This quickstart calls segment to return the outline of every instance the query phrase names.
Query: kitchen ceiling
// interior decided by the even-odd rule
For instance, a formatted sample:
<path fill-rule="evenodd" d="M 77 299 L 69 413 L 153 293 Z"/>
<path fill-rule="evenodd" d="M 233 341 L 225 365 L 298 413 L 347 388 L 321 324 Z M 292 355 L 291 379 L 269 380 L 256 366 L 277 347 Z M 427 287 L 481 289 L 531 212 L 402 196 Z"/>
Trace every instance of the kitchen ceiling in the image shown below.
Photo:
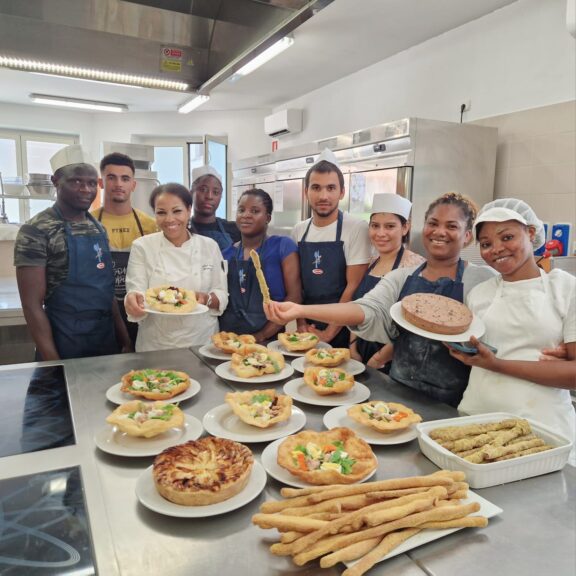
<path fill-rule="evenodd" d="M 223 110 L 272 108 L 518 0 L 320 0 L 313 2 L 302 0 L 60 0 L 0 0 L 0 54 L 186 81 L 190 90 L 210 91 L 211 99 L 201 110 Z M 30 104 L 28 96 L 31 92 L 128 104 L 131 111 L 173 111 L 191 95 L 181 92 L 92 83 L 74 79 L 40 75 L 0 68 L 0 102 Z M 250 59 L 252 51 L 258 52 L 289 32 L 294 36 L 294 45 L 250 75 L 231 81 L 232 73 Z M 177 58 L 163 57 L 166 48 L 175 48 L 183 53 Z"/>

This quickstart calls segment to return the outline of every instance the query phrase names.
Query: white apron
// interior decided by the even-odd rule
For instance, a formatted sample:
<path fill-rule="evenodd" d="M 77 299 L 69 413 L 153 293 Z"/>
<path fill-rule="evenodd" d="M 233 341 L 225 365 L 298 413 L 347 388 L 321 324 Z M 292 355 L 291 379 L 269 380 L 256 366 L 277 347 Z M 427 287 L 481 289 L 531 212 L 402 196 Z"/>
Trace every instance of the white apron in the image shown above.
<path fill-rule="evenodd" d="M 135 348 L 137 352 L 189 347 L 193 345 L 200 345 L 210 341 L 210 336 L 218 331 L 218 321 L 216 317 L 208 313 L 189 316 L 180 316 L 176 314 L 169 316 L 149 314 L 139 323 L 139 330 Z M 149 278 L 149 288 L 167 284 L 196 291 L 207 292 L 211 291 L 212 270 L 206 266 L 200 266 L 201 258 L 200 249 L 191 239 L 181 247 L 175 247 L 167 241 L 162 242 L 155 265 Z"/>
<path fill-rule="evenodd" d="M 499 277 L 495 295 L 491 303 L 481 317 L 486 325 L 486 332 L 482 339 L 498 348 L 498 358 L 513 360 L 538 361 L 542 348 L 554 348 L 563 342 L 563 320 L 555 305 L 547 274 L 541 271 L 541 279 L 513 282 L 505 282 Z M 479 368 L 473 367 L 470 376 L 469 383 L 458 409 L 469 414 L 496 412 L 509 412 L 521 417 L 528 417 L 543 423 L 573 441 L 576 435 L 576 417 L 568 390 L 549 387 Z"/>

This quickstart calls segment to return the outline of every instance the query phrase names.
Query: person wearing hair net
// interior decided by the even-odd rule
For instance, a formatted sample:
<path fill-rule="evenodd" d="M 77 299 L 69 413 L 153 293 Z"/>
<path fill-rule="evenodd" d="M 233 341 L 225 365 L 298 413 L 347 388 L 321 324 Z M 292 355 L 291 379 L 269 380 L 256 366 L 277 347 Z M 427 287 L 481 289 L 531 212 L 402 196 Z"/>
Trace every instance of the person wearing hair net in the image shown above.
<path fill-rule="evenodd" d="M 476 220 L 475 231 L 483 260 L 501 274 L 474 288 L 468 295 L 467 305 L 487 326 L 482 340 L 498 349 L 496 355 L 473 337 L 472 341 L 479 351 L 472 356 L 451 350 L 452 355 L 472 368 L 469 383 L 458 409 L 470 414 L 494 412 L 506 412 L 541 422 L 574 441 L 576 428 L 576 418 L 569 391 L 576 388 L 576 277 L 556 268 L 547 274 L 537 266 L 533 252 L 545 243 L 544 227 L 530 206 L 521 200 L 511 199 L 498 199 L 484 206 Z M 557 347 L 562 344 L 566 347 L 566 361 L 541 361 L 542 350 Z"/>
<path fill-rule="evenodd" d="M 241 239 L 241 235 L 236 224 L 216 216 L 216 212 L 221 202 L 223 191 L 221 177 L 217 171 L 210 166 L 206 165 L 193 169 L 192 174 L 192 184 L 191 193 L 193 197 L 193 207 L 192 226 L 197 234 L 214 239 L 222 251 Z"/>

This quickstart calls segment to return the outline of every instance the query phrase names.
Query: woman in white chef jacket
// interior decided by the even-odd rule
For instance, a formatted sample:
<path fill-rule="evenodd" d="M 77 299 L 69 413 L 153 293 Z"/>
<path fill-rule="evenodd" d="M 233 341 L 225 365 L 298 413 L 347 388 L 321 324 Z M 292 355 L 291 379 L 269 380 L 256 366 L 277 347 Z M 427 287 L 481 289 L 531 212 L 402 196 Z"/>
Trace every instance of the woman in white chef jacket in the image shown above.
<path fill-rule="evenodd" d="M 472 414 L 500 411 L 534 419 L 547 425 L 571 440 L 575 438 L 576 418 L 569 391 L 576 388 L 576 278 L 563 271 L 556 269 L 547 274 L 537 266 L 532 252 L 544 243 L 544 226 L 526 202 L 514 199 L 498 199 L 483 207 L 475 223 L 476 236 L 483 260 L 501 274 L 473 288 L 467 298 L 467 304 L 485 323 L 486 331 L 482 339 L 498 349 L 496 355 L 473 339 L 479 350 L 476 355 L 467 355 L 451 350 L 451 354 L 472 368 L 469 383 L 459 407 L 461 411 Z M 543 349 L 555 348 L 563 344 L 566 349 L 566 361 L 539 361 Z"/>
<path fill-rule="evenodd" d="M 191 216 L 192 198 L 189 191 L 183 185 L 171 183 L 159 186 L 152 191 L 150 200 L 160 232 L 139 238 L 132 245 L 126 276 L 127 293 L 125 301 L 129 319 L 140 323 L 136 347 L 137 352 L 185 347 L 210 342 L 210 336 L 218 331 L 218 317 L 228 304 L 227 281 L 224 262 L 219 247 L 214 240 L 188 231 L 187 226 Z M 207 305 L 208 313 L 189 316 L 147 314 L 145 310 L 144 297 L 146 289 L 166 284 L 194 290 L 199 303 Z"/>

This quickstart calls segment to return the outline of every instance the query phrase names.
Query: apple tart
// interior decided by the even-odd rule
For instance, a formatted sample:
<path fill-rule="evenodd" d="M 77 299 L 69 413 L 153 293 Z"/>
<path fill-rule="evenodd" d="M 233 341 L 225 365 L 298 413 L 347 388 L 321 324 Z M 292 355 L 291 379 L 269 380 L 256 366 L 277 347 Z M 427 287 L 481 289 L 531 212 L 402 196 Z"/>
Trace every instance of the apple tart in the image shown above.
<path fill-rule="evenodd" d="M 235 414 L 244 422 L 250 425 L 262 428 L 266 428 L 279 422 L 288 420 L 291 416 L 292 410 L 292 398 L 286 395 L 277 395 L 274 389 L 256 390 L 243 392 L 227 393 L 224 400 L 229 404 Z"/>
<path fill-rule="evenodd" d="M 255 344 L 257 339 L 252 335 L 238 335 L 232 332 L 222 332 L 212 335 L 212 341 L 215 347 L 226 353 L 232 354 L 241 350 L 248 344 Z"/>
<path fill-rule="evenodd" d="M 271 350 L 261 345 L 254 344 L 252 345 L 247 345 L 241 352 L 232 354 L 231 364 L 231 368 L 238 377 L 245 378 L 250 378 L 267 374 L 276 374 L 281 372 L 285 365 L 284 358 L 282 354 Z"/>
<path fill-rule="evenodd" d="M 161 401 L 151 402 L 143 402 L 138 400 L 134 400 L 121 405 L 117 408 L 107 417 L 106 421 L 116 427 L 122 432 L 134 437 L 152 438 L 172 428 L 178 428 L 183 426 L 185 421 L 184 412 L 174 404 L 167 404 Z"/>
<path fill-rule="evenodd" d="M 197 306 L 197 299 L 194 291 L 182 288 L 166 285 L 148 288 L 145 294 L 146 304 L 150 309 L 161 312 L 178 314 L 192 312 Z"/>
<path fill-rule="evenodd" d="M 411 409 L 400 403 L 386 402 L 376 400 L 356 405 L 348 409 L 347 413 L 349 417 L 358 422 L 384 433 L 390 433 L 405 429 L 422 420 L 421 416 L 417 414 Z"/>
<path fill-rule="evenodd" d="M 319 339 L 315 334 L 308 332 L 284 332 L 278 334 L 278 340 L 285 349 L 289 351 L 301 352 L 309 350 L 315 347 L 319 343 Z"/>
<path fill-rule="evenodd" d="M 315 348 L 308 351 L 305 356 L 306 360 L 316 365 L 331 367 L 337 366 L 345 361 L 350 359 L 350 349 L 344 348 L 319 349 Z"/>
<path fill-rule="evenodd" d="M 310 367 L 305 369 L 303 377 L 305 383 L 319 395 L 327 395 L 344 393 L 354 387 L 354 378 L 343 370 L 338 368 L 314 367 Z"/>
<path fill-rule="evenodd" d="M 149 369 L 128 372 L 121 378 L 121 391 L 136 396 L 151 400 L 165 400 L 173 397 L 185 391 L 190 385 L 190 380 L 188 375 L 183 372 L 169 370 Z"/>

